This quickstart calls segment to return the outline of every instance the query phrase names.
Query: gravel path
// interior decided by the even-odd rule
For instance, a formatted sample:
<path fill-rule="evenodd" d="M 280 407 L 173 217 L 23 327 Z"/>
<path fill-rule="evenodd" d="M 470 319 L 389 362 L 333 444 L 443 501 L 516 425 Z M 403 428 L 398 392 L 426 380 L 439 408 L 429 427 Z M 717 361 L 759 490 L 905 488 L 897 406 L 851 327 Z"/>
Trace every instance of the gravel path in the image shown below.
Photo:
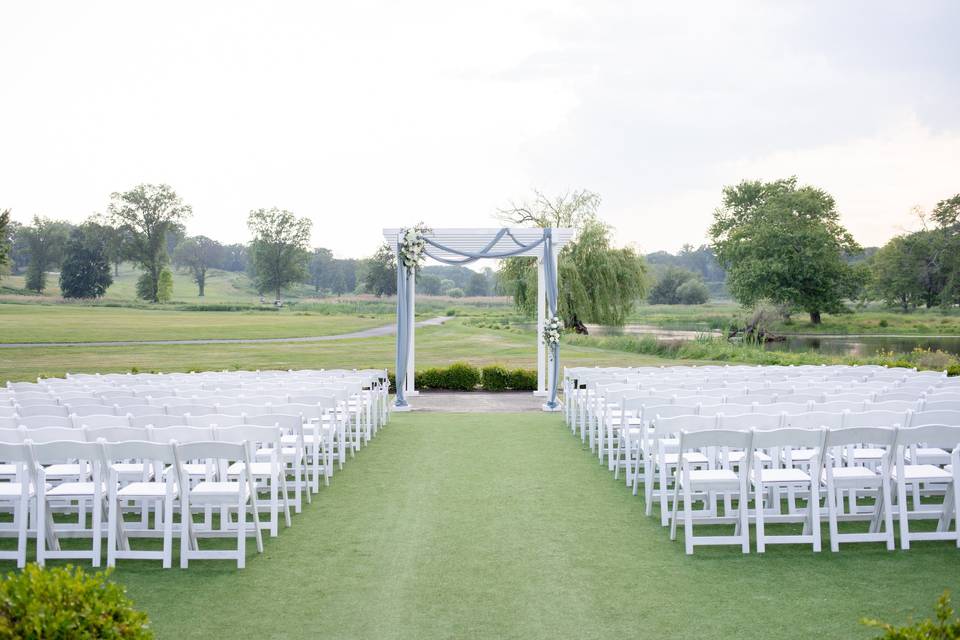
<path fill-rule="evenodd" d="M 168 340 L 120 341 L 62 342 L 6 343 L 0 343 L 0 348 L 78 347 L 144 346 L 157 345 L 198 345 L 221 344 L 316 342 L 338 340 L 377 337 L 396 334 L 396 325 L 392 324 L 348 333 L 322 336 L 275 338 L 188 339 Z M 434 326 L 442 324 L 451 318 L 447 316 L 440 316 L 417 322 L 416 327 Z"/>

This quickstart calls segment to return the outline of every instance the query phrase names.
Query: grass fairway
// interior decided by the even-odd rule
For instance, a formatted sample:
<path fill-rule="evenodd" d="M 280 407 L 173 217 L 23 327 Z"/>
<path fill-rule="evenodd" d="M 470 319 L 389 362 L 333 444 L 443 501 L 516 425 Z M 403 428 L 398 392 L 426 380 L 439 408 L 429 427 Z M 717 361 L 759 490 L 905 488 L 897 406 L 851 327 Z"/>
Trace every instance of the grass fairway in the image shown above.
<path fill-rule="evenodd" d="M 391 316 L 328 315 L 289 311 L 258 311 L 238 312 L 194 311 L 63 305 L 0 304 L 0 342 L 71 342 L 232 338 L 270 338 L 332 335 L 391 324 L 395 319 Z"/>
<path fill-rule="evenodd" d="M 765 554 L 742 555 L 737 548 L 700 548 L 694 557 L 685 556 L 681 542 L 672 543 L 657 519 L 644 516 L 642 500 L 634 497 L 587 453 L 555 414 L 417 414 L 395 415 L 387 429 L 345 467 L 277 539 L 267 539 L 265 555 L 257 557 L 250 544 L 247 568 L 239 571 L 224 562 L 194 562 L 188 571 L 161 569 L 158 563 L 127 561 L 113 575 L 152 619 L 159 638 L 208 638 L 231 634 L 276 638 L 706 638 L 869 638 L 874 634 L 857 623 L 863 615 L 904 622 L 911 614 L 926 617 L 943 588 L 960 588 L 960 552 L 948 543 L 920 543 L 908 552 L 887 552 L 878 545 L 854 545 L 837 554 L 798 547 L 773 547 Z"/>
<path fill-rule="evenodd" d="M 63 376 L 65 372 L 124 372 L 135 368 L 141 371 L 172 371 L 241 369 L 266 369 L 363 367 L 395 368 L 395 336 L 380 337 L 307 343 L 113 346 L 109 347 L 51 347 L 7 348 L 0 350 L 0 385 L 6 380 L 32 380 L 38 377 Z M 517 367 L 535 368 L 536 359 L 536 338 L 533 332 L 521 333 L 472 327 L 455 320 L 446 325 L 418 328 L 416 336 L 416 362 L 418 369 L 434 366 L 445 366 L 456 360 L 463 360 L 479 365 L 496 363 Z M 590 347 L 565 345 L 562 350 L 562 364 L 571 366 L 576 365 L 669 364 L 677 362 L 662 358 Z"/>

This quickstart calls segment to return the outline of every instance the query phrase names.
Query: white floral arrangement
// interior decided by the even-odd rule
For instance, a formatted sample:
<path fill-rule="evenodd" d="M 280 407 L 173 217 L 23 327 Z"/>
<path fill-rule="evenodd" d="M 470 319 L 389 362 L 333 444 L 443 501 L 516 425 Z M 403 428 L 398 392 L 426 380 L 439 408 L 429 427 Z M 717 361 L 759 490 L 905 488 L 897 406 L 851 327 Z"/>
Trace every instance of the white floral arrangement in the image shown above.
<path fill-rule="evenodd" d="M 425 259 L 425 241 L 422 235 L 428 230 L 422 223 L 413 227 L 401 230 L 399 245 L 400 257 L 402 258 L 404 266 L 408 269 L 417 269 L 421 266 Z"/>
<path fill-rule="evenodd" d="M 559 344 L 564 325 L 561 319 L 557 315 L 552 315 L 546 319 L 543 331 L 543 342 L 549 347 Z"/>

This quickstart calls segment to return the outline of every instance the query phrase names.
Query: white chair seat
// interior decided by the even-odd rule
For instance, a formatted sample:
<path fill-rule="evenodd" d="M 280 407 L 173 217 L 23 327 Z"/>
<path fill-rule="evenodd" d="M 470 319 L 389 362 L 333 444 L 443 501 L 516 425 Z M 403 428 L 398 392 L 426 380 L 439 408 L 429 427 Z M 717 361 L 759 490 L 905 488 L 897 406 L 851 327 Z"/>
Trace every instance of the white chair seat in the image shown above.
<path fill-rule="evenodd" d="M 246 483 L 242 484 L 238 482 L 202 481 L 195 486 L 190 492 L 190 502 L 194 505 L 201 505 L 209 502 L 216 503 L 234 503 L 239 499 L 241 490 L 245 499 L 249 497 L 249 492 Z"/>
<path fill-rule="evenodd" d="M 871 462 L 880 461 L 885 454 L 885 450 L 881 448 L 868 448 L 859 448 L 853 449 L 853 461 L 858 462 Z M 849 457 L 845 452 L 844 457 L 849 460 Z"/>
<path fill-rule="evenodd" d="M 692 451 L 684 454 L 684 459 L 692 464 L 708 464 L 709 460 L 701 453 Z M 671 465 L 676 465 L 679 458 L 679 453 L 668 453 L 663 455 L 662 464 Z"/>
<path fill-rule="evenodd" d="M 15 476 L 17 472 L 17 465 L 4 463 L 0 465 L 0 476 Z"/>
<path fill-rule="evenodd" d="M 281 457 L 286 461 L 291 461 L 296 459 L 297 453 L 297 448 L 293 447 L 281 447 Z M 256 454 L 256 458 L 261 459 L 268 458 L 272 453 L 272 448 L 262 448 L 257 450 Z"/>
<path fill-rule="evenodd" d="M 207 465 L 203 463 L 184 463 L 182 466 L 185 472 L 192 477 L 206 477 L 207 473 Z M 164 471 L 164 475 L 172 471 L 172 467 L 167 467 Z"/>
<path fill-rule="evenodd" d="M 852 485 L 859 486 L 866 482 L 875 481 L 879 480 L 879 475 L 868 468 L 857 466 L 852 467 L 836 467 L 832 469 L 833 480 L 835 485 L 841 488 Z M 821 473 L 821 481 L 825 483 L 827 478 L 827 472 L 825 468 Z"/>
<path fill-rule="evenodd" d="M 45 475 L 52 478 L 71 477 L 79 476 L 90 472 L 89 465 L 74 464 L 66 463 L 59 463 L 50 465 L 44 468 Z"/>
<path fill-rule="evenodd" d="M 250 469 L 251 474 L 255 477 L 271 477 L 271 462 L 251 462 Z M 227 470 L 228 475 L 233 476 L 239 475 L 244 470 L 245 464 L 239 461 L 231 464 Z"/>
<path fill-rule="evenodd" d="M 908 482 L 948 482 L 952 480 L 952 473 L 940 467 L 930 464 L 922 464 L 920 465 L 904 465 L 904 479 Z M 891 471 L 891 476 L 894 481 L 898 481 L 898 467 L 893 467 Z"/>
<path fill-rule="evenodd" d="M 790 459 L 796 463 L 808 463 L 816 455 L 816 451 L 813 449 L 798 448 L 790 450 Z M 787 452 L 783 451 L 781 454 L 781 458 L 785 461 L 787 460 Z"/>
<path fill-rule="evenodd" d="M 134 498 L 132 497 L 160 498 L 166 496 L 166 484 L 162 482 L 144 482 L 132 482 L 118 490 L 117 495 L 120 498 Z M 173 494 L 176 495 L 177 491 L 177 485 L 173 483 Z"/>
<path fill-rule="evenodd" d="M 810 481 L 810 476 L 805 472 L 799 469 L 789 468 L 778 468 L 776 469 L 763 468 L 754 470 L 753 475 L 755 480 L 759 477 L 760 482 L 768 484 L 808 484 Z"/>
<path fill-rule="evenodd" d="M 22 490 L 22 483 L 9 482 L 0 483 L 0 499 L 5 498 L 20 497 Z M 34 490 L 32 483 L 29 487 L 29 495 L 33 496 Z"/>
<path fill-rule="evenodd" d="M 910 450 L 905 451 L 905 461 L 911 464 L 926 465 L 935 465 L 939 466 L 948 464 L 950 461 L 950 453 L 940 448 L 922 447 L 916 448 L 917 460 L 912 459 Z"/>
<path fill-rule="evenodd" d="M 739 480 L 737 475 L 733 471 L 725 469 L 697 470 L 689 470 L 690 487 L 693 488 L 701 487 L 714 489 L 718 490 L 729 489 L 733 490 L 739 488 Z M 683 474 L 681 474 L 681 486 L 685 486 Z"/>
<path fill-rule="evenodd" d="M 47 497 L 82 497 L 94 495 L 95 486 L 95 482 L 64 482 L 50 489 L 47 493 Z"/>
<path fill-rule="evenodd" d="M 140 463 L 116 463 L 112 465 L 112 469 L 115 470 L 122 479 L 131 478 L 143 479 L 144 469 L 144 464 Z M 148 472 L 148 477 L 152 476 L 152 472 Z"/>

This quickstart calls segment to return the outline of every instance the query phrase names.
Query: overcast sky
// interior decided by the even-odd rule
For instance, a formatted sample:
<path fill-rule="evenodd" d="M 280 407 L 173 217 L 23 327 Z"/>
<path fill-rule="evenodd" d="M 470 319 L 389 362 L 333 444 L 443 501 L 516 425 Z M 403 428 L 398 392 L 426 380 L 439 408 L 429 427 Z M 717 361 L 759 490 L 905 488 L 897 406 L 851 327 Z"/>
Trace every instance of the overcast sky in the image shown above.
<path fill-rule="evenodd" d="M 550 194 L 583 187 L 602 194 L 601 216 L 615 227 L 617 241 L 648 251 L 701 243 L 723 186 L 747 178 L 798 177 L 835 195 L 844 222 L 862 244 L 875 245 L 914 225 L 908 210 L 916 204 L 927 208 L 960 190 L 960 2 L 761 2 L 647 3 L 508 0 L 501 2 L 8 2 L 0 6 L 0 204 L 23 222 L 35 213 L 78 221 L 106 207 L 110 193 L 144 182 L 168 182 L 194 209 L 187 231 L 227 241 L 247 241 L 246 216 L 250 208 L 278 206 L 314 219 L 313 243 L 347 257 L 373 253 L 384 226 L 496 226 L 495 209 L 538 188 Z"/>

